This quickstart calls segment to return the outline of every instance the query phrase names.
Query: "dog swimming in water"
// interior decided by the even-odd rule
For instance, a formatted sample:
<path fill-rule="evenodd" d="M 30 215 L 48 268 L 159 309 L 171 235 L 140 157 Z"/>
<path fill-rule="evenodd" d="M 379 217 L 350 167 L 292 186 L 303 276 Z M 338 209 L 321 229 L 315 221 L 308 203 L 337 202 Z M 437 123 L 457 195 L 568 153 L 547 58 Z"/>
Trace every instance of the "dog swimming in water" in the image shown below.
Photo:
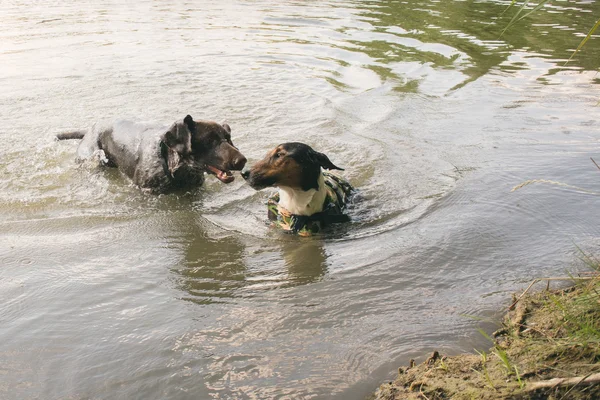
<path fill-rule="evenodd" d="M 349 216 L 344 213 L 348 201 L 354 189 L 349 182 L 330 170 L 344 170 L 332 163 L 326 155 L 316 151 L 306 144 L 297 142 L 290 142 L 281 144 L 267 154 L 265 158 L 255 164 L 251 169 L 242 172 L 242 176 L 252 188 L 259 190 L 269 187 L 277 187 L 279 191 L 268 199 L 268 218 L 276 225 L 286 231 L 306 236 L 321 232 L 324 227 L 331 223 L 339 223 L 351 221 Z"/>
<path fill-rule="evenodd" d="M 203 185 L 205 172 L 215 175 L 222 183 L 230 183 L 235 179 L 230 170 L 242 170 L 247 160 L 233 144 L 231 138 L 231 128 L 226 124 L 222 125 L 212 121 L 196 121 L 188 114 L 186 117 L 169 125 L 162 125 L 125 121 L 119 121 L 104 125 L 98 124 L 88 131 L 76 131 L 57 135 L 57 140 L 82 139 L 77 151 L 79 161 L 97 157 L 104 166 L 117 167 L 141 188 L 158 193 L 166 192 L 172 189 L 196 187 Z"/>

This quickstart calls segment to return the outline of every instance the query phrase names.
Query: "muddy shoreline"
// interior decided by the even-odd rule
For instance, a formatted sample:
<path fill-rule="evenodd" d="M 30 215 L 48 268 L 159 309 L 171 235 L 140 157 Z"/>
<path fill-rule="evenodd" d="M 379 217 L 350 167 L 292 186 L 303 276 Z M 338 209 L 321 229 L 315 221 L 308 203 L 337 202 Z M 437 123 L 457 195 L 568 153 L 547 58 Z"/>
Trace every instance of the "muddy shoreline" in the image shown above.
<path fill-rule="evenodd" d="M 393 382 L 382 384 L 371 398 L 377 400 L 426 399 L 600 399 L 600 279 L 595 275 L 576 279 L 572 287 L 566 289 L 537 291 L 513 298 L 513 307 L 505 316 L 499 329 L 490 336 L 481 331 L 490 341 L 490 348 L 485 351 L 446 357 L 435 350 L 422 364 L 416 365 L 411 361 L 409 366 L 399 368 L 397 376 Z"/>

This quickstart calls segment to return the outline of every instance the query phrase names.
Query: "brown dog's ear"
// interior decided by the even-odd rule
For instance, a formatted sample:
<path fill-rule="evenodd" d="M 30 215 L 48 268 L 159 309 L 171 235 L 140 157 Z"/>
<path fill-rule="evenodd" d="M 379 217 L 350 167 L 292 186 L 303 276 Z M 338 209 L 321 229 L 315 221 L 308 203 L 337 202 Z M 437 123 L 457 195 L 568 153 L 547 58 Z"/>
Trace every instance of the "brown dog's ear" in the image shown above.
<path fill-rule="evenodd" d="M 341 170 L 343 171 L 344 169 L 337 166 L 333 164 L 325 154 L 319 152 L 313 151 L 312 157 L 322 168 L 330 170 L 332 169 Z"/>
<path fill-rule="evenodd" d="M 319 190 L 318 178 L 321 173 L 321 168 L 332 170 L 331 169 L 343 170 L 343 169 L 333 164 L 325 154 L 315 151 L 311 148 L 305 145 L 308 149 L 304 152 L 305 156 L 299 160 L 302 167 L 303 172 L 301 175 L 302 177 L 300 182 L 302 190 L 307 191 L 311 189 Z"/>
<path fill-rule="evenodd" d="M 188 115 L 184 118 L 183 123 L 179 122 L 173 124 L 163 136 L 161 143 L 161 152 L 167 163 L 168 171 L 172 177 L 175 172 L 182 164 L 182 158 L 188 155 L 192 152 L 191 143 L 191 137 L 194 124 L 192 117 Z"/>

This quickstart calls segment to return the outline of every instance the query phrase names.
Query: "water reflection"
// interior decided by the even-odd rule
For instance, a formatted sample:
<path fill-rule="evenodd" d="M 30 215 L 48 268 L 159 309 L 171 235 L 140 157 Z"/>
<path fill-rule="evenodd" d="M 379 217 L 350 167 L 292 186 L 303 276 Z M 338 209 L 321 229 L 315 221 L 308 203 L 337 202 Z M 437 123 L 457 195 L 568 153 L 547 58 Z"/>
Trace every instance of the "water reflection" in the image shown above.
<path fill-rule="evenodd" d="M 171 269 L 178 287 L 185 293 L 182 299 L 200 304 L 222 303 L 234 298 L 251 297 L 260 292 L 277 288 L 287 288 L 319 281 L 327 272 L 327 256 L 322 238 L 301 238 L 274 231 L 266 238 L 254 238 L 235 233 L 218 231 L 218 227 L 209 227 L 203 218 L 196 219 L 189 215 L 182 215 L 177 219 L 181 222 L 174 225 L 174 231 L 169 240 L 169 247 L 174 247 L 180 250 L 182 254 L 181 260 Z"/>
<path fill-rule="evenodd" d="M 320 280 L 327 273 L 327 256 L 321 239 L 317 238 L 298 238 L 297 242 L 290 242 L 284 243 L 281 247 L 281 253 L 284 263 L 289 275 L 290 282 L 296 285 L 306 284 Z"/>
<path fill-rule="evenodd" d="M 179 242 L 183 255 L 182 261 L 171 269 L 177 276 L 176 280 L 179 286 L 186 294 L 181 298 L 201 304 L 207 304 L 224 301 L 228 298 L 233 297 L 236 290 L 244 286 L 247 272 L 244 257 L 244 245 L 234 235 L 218 237 L 210 236 L 197 220 L 193 219 L 182 227 L 186 229 L 176 234 L 175 242 Z"/>
<path fill-rule="evenodd" d="M 523 49 L 552 59 L 560 66 L 568 58 L 588 29 L 594 25 L 597 5 L 592 3 L 544 8 L 533 14 L 500 37 L 501 32 L 516 9 L 505 14 L 506 2 L 480 2 L 476 1 L 448 2 L 437 1 L 409 3 L 386 0 L 362 3 L 359 7 L 359 17 L 371 25 L 366 29 L 345 28 L 346 41 L 338 47 L 348 51 L 366 54 L 370 59 L 361 62 L 361 67 L 377 75 L 381 81 L 391 83 L 397 91 L 442 95 L 476 80 L 494 70 L 509 73 L 523 67 L 506 62 L 514 49 Z M 340 62 L 345 70 L 332 71 L 326 80 L 342 91 L 351 88 L 359 81 L 364 85 L 365 79 L 374 81 L 363 72 L 360 76 L 352 69 L 357 66 Z M 570 63 L 583 69 L 596 69 L 599 50 L 590 47 Z M 560 68 L 550 68 L 544 73 L 550 75 L 560 72 Z"/>

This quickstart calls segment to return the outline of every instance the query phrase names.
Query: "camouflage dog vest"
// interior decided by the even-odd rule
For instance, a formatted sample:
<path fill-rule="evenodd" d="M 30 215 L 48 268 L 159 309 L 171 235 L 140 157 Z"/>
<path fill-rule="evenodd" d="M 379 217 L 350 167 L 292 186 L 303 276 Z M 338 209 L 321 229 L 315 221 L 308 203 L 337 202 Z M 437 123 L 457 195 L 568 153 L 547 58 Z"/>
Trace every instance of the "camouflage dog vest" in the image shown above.
<path fill-rule="evenodd" d="M 309 236 L 321 232 L 324 227 L 330 223 L 339 223 L 351 221 L 349 217 L 343 213 L 346 203 L 349 197 L 354 190 L 350 183 L 338 175 L 328 171 L 323 171 L 326 192 L 327 193 L 322 211 L 309 216 L 298 215 L 292 214 L 287 210 L 279 205 L 280 196 L 278 192 L 272 195 L 268 200 L 268 217 L 270 221 L 273 221 L 273 225 L 278 226 L 285 231 L 303 236 Z"/>

